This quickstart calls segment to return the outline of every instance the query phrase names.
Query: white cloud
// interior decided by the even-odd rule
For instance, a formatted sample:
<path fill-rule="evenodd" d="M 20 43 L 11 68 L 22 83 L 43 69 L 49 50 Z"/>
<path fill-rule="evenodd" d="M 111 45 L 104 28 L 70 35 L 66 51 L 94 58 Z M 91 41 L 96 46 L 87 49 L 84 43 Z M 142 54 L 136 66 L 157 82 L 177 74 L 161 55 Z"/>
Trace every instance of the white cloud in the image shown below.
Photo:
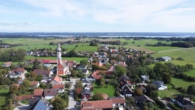
<path fill-rule="evenodd" d="M 33 26 L 33 24 L 32 23 L 24 22 L 14 22 L 16 23 L 10 22 L 0 22 L 0 26 L 3 27 L 7 26 L 6 27 L 12 26 L 17 27 L 29 26 Z"/>

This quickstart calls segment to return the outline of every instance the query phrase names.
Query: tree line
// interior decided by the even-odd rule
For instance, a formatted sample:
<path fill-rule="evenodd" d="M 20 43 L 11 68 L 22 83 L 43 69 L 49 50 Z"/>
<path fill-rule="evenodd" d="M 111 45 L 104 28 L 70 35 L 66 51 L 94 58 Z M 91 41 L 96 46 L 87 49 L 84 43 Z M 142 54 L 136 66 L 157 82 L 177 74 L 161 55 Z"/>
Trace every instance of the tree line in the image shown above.
<path fill-rule="evenodd" d="M 11 48 L 11 49 L 4 50 L 0 50 L 0 61 L 14 61 L 12 62 L 20 61 L 24 61 L 26 53 L 26 50 L 22 49 L 15 49 Z"/>

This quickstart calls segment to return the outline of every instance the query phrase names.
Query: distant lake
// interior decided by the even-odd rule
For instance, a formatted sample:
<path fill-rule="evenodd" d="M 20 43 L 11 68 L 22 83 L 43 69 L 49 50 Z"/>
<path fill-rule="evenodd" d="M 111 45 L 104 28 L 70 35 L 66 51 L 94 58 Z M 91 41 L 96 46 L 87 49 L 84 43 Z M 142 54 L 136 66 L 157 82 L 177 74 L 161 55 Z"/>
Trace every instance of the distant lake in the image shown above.
<path fill-rule="evenodd" d="M 12 33 L 5 33 L 1 32 L 0 34 L 1 36 L 4 35 L 12 35 L 17 36 L 21 35 L 26 36 L 32 36 L 49 37 L 73 37 L 78 36 L 76 37 L 80 36 L 93 37 L 165 37 L 163 38 L 170 37 L 195 37 L 195 33 L 189 33 L 185 32 L 187 33 L 170 32 L 50 32 L 52 33 L 46 32 L 31 32 L 27 33 L 29 32 Z"/>

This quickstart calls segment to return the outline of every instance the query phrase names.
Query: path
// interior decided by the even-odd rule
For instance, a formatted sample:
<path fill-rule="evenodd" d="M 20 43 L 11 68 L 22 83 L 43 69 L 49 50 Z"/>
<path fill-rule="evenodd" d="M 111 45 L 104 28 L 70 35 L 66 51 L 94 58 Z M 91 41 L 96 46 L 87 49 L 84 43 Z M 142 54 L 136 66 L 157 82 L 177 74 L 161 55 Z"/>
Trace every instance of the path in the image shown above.
<path fill-rule="evenodd" d="M 69 97 L 69 103 L 68 110 L 77 110 L 77 108 L 75 108 L 75 106 L 77 103 L 74 99 L 74 92 L 73 92 L 75 84 L 77 83 L 75 82 L 79 79 L 71 79 L 69 80 L 73 83 L 72 84 L 70 88 Z"/>

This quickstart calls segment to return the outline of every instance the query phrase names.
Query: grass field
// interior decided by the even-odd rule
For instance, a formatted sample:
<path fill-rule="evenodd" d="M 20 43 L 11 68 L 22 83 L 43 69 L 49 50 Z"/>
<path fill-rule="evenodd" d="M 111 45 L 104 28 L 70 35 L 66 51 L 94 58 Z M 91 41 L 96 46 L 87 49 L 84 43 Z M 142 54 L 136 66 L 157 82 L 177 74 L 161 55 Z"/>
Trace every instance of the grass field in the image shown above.
<path fill-rule="evenodd" d="M 188 86 L 193 84 L 194 86 L 195 84 L 195 82 L 190 82 L 182 80 L 184 79 L 173 78 L 172 76 L 171 83 L 178 87 L 182 87 L 186 89 L 188 88 Z"/>
<path fill-rule="evenodd" d="M 173 95 L 180 94 L 181 94 L 178 90 L 172 89 L 169 89 L 165 90 L 160 90 L 159 89 L 158 94 L 161 98 L 166 97 L 173 97 Z"/>
<path fill-rule="evenodd" d="M 106 94 L 110 97 L 113 97 L 115 92 L 115 88 L 111 85 L 107 85 L 109 86 L 107 88 L 106 85 L 102 87 L 97 85 L 98 84 L 93 84 L 94 88 L 93 93 L 95 94 L 97 92 L 101 92 Z"/>
<path fill-rule="evenodd" d="M 84 59 L 88 60 L 87 59 L 89 58 L 77 57 L 62 57 L 63 60 L 73 60 L 77 62 L 79 62 Z M 26 56 L 25 59 L 27 60 L 36 59 L 34 58 L 41 59 L 48 59 L 55 60 L 58 58 L 54 57 L 40 57 L 30 56 Z"/>
<path fill-rule="evenodd" d="M 186 75 L 195 77 L 195 70 L 190 70 L 192 71 L 185 72 Z"/>
<path fill-rule="evenodd" d="M 9 90 L 7 89 L 0 89 L 0 110 L 5 104 L 6 97 L 8 96 L 8 94 Z"/>

